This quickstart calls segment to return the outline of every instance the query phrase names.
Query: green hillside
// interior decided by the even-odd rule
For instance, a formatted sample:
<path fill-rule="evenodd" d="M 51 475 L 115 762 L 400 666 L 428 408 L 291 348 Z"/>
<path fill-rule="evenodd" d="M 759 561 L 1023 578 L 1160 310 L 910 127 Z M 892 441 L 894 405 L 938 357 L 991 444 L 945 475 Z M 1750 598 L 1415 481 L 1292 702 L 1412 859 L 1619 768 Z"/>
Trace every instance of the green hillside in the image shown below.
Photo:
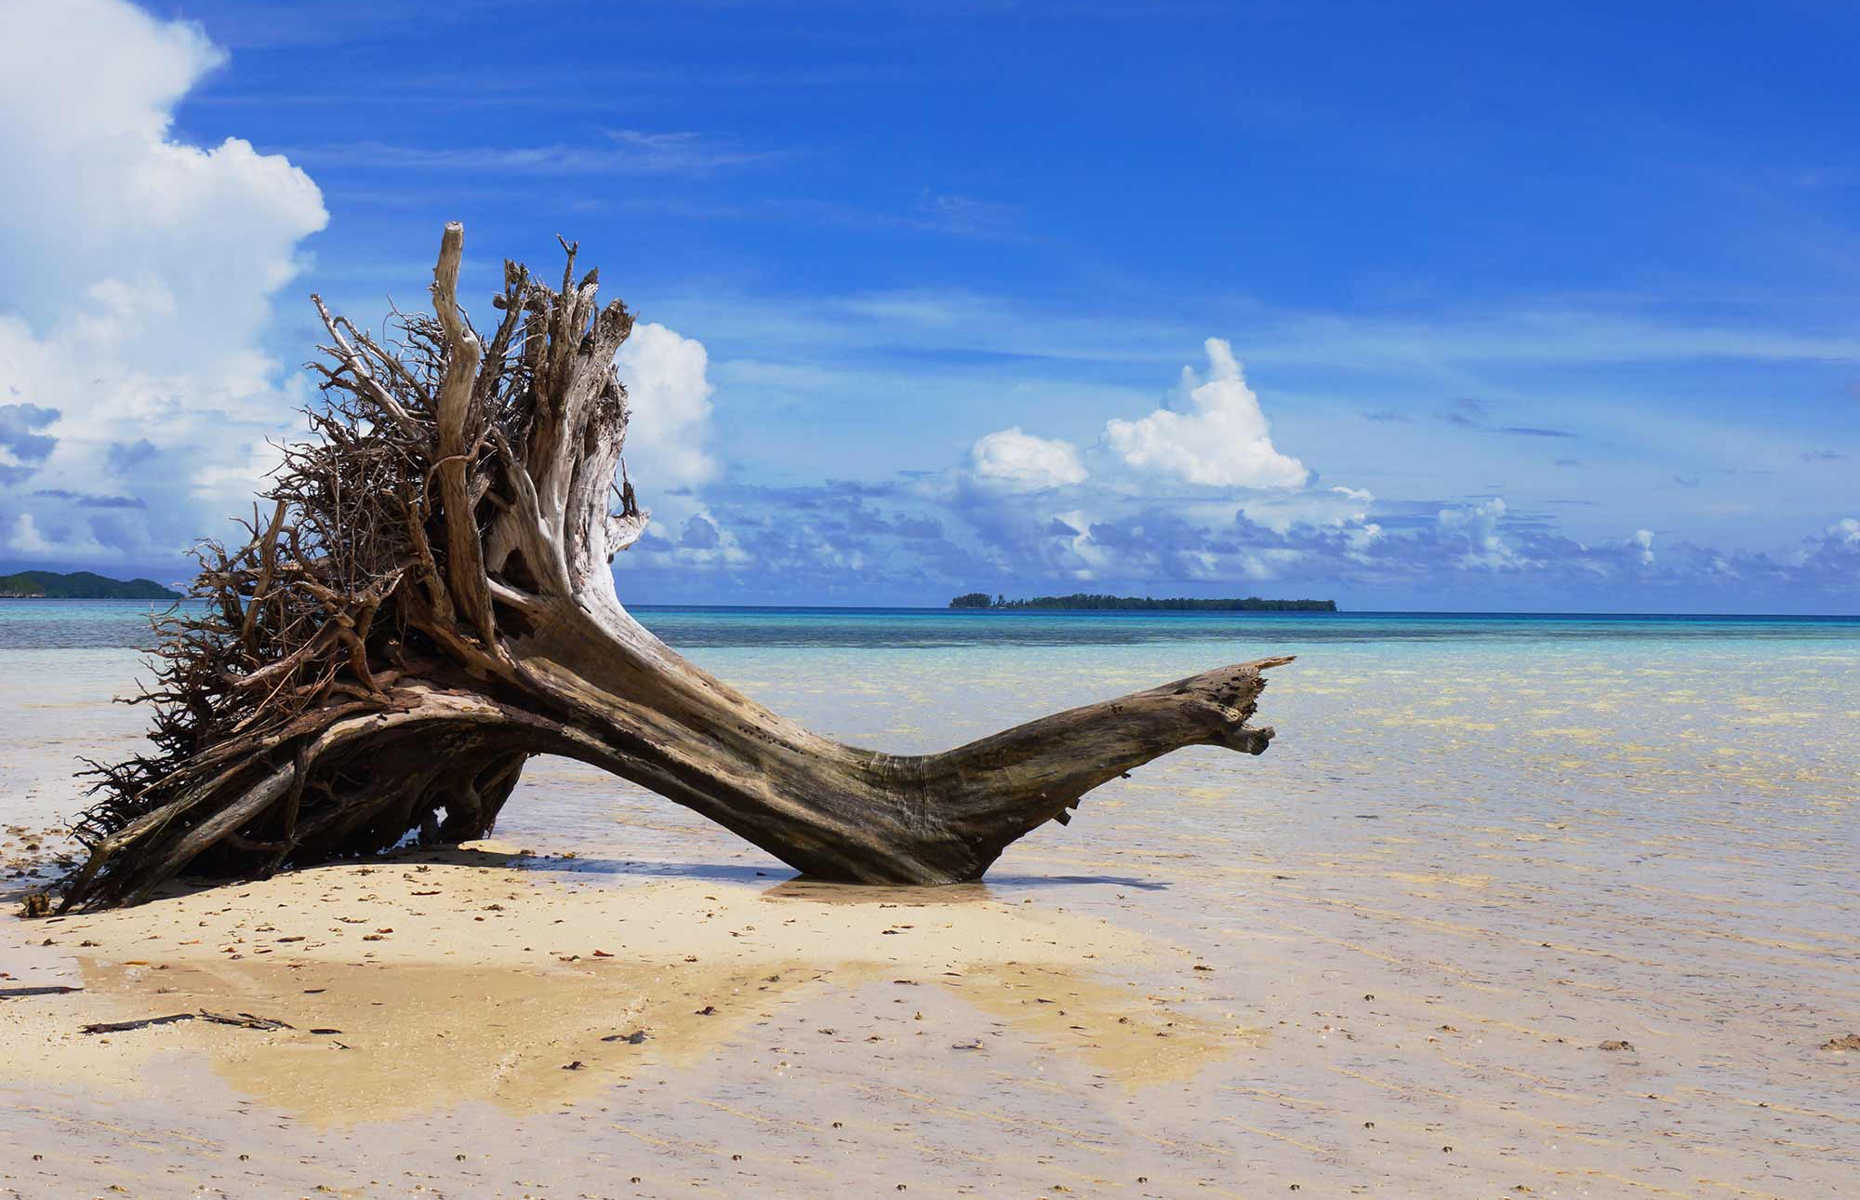
<path fill-rule="evenodd" d="M 181 598 L 178 593 L 147 579 L 120 581 L 89 572 L 59 573 L 43 571 L 27 571 L 9 575 L 0 575 L 0 598 L 96 599 L 172 600 Z"/>

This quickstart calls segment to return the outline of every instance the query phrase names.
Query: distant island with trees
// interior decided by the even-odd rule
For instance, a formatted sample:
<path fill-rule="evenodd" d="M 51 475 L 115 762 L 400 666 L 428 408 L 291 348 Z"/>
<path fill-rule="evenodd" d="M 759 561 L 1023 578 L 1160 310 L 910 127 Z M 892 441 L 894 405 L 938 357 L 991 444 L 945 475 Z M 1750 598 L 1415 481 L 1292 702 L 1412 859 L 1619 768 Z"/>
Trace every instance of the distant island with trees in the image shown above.
<path fill-rule="evenodd" d="M 1132 597 L 1081 593 L 1010 600 L 1000 595 L 992 597 L 980 591 L 954 597 L 947 606 L 952 609 L 983 610 L 1072 610 L 1197 611 L 1258 611 L 1337 612 L 1337 605 L 1333 600 L 1244 598 Z"/>
<path fill-rule="evenodd" d="M 113 599 L 136 600 L 177 600 L 182 598 L 179 593 L 150 580 L 141 578 L 120 581 L 89 572 L 60 573 L 44 571 L 26 571 L 8 575 L 0 575 L 0 599 Z"/>

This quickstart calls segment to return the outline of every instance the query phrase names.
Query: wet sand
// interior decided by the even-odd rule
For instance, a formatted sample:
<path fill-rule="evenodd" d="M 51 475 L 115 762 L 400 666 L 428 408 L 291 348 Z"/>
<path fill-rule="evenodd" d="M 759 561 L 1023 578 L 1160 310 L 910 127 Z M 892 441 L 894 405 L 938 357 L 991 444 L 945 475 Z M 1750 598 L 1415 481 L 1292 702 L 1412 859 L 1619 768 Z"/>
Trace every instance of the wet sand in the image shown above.
<path fill-rule="evenodd" d="M 534 763 L 497 843 L 178 895 L 126 912 L 0 924 L 0 988 L 67 984 L 83 991 L 0 1000 L 0 1195 L 715 1196 L 810 1194 L 1240 1196 L 1840 1196 L 1860 1174 L 1860 1052 L 1836 1048 L 1860 1026 L 1860 930 L 1852 807 L 1860 657 L 1825 647 L 1778 662 L 1773 648 L 1694 658 L 1633 651 L 1607 663 L 1335 652 L 1325 669 L 1281 678 L 1264 705 L 1283 737 L 1264 760 L 1189 751 L 1089 797 L 1074 824 L 1036 832 L 979 887 L 870 891 L 810 885 L 713 826 L 571 763 Z M 716 654 L 708 664 L 821 728 L 912 749 L 1211 660 L 1206 647 L 972 661 L 929 653 L 766 653 Z M 121 746 L 138 716 L 95 703 L 123 675 L 127 655 L 66 650 L 49 664 L 9 659 L 47 681 L 0 718 L 0 819 L 18 822 L 69 801 L 60 755 Z M 285 1022 L 271 1030 L 193 1020 L 91 1035 L 83 1024 L 202 1012 Z M 37 860 L 54 847 L 13 837 L 0 858 Z"/>

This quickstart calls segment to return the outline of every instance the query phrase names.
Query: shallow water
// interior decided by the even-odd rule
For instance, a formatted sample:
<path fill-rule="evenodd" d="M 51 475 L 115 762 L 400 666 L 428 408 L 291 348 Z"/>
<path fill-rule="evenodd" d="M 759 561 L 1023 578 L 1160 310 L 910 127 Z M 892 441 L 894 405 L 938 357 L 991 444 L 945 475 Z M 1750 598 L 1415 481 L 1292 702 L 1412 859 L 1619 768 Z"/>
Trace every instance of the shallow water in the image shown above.
<path fill-rule="evenodd" d="M 667 642 L 682 649 L 756 646 L 882 648 L 1163 644 L 1187 642 L 1264 642 L 1301 645 L 1410 642 L 1495 643 L 1522 647 L 1542 643 L 1652 641 L 1851 641 L 1860 635 L 1860 617 L 1473 613 L 1075 612 L 873 608 L 755 608 L 640 606 L 631 611 Z M 0 600 L 0 649 L 145 647 L 153 644 L 150 622 L 170 612 L 197 608 L 197 600 L 171 606 L 143 601 L 58 601 Z"/>
<path fill-rule="evenodd" d="M 1016 1100 L 1012 1120 L 1056 1119 L 1093 1129 L 1098 1149 L 1056 1151 L 1069 1170 L 1109 1171 L 1106 1157 L 1164 1144 L 1218 1195 L 1235 1173 L 1327 1194 L 1492 1195 L 1521 1183 L 1544 1195 L 1833 1195 L 1860 1172 L 1860 1117 L 1852 1098 L 1860 1057 L 1819 1047 L 1860 1026 L 1860 738 L 1860 621 L 1158 614 L 744 613 L 646 609 L 640 617 L 701 664 L 774 707 L 847 741 L 909 752 L 953 745 L 1019 720 L 1243 659 L 1294 652 L 1299 661 L 1274 671 L 1259 716 L 1280 732 L 1261 759 L 1192 748 L 1088 795 L 1069 828 L 1050 824 L 1008 850 L 983 894 L 1108 919 L 1151 940 L 1164 959 L 1139 985 L 1272 1034 L 1127 1101 L 1066 1075 L 1045 1112 Z M 74 754 L 119 754 L 141 724 L 136 710 L 100 703 L 134 672 L 120 611 L 32 617 L 1 604 L 0 823 L 43 824 L 77 805 L 65 770 Z M 581 887 L 683 876 L 751 890 L 786 886 L 787 869 L 659 798 L 570 762 L 532 763 L 498 836 L 542 853 L 575 852 L 540 865 Z M 863 1152 L 906 1164 L 921 1146 L 984 1136 L 986 1115 L 928 1114 L 893 1096 L 849 1057 L 834 1077 L 919 1122 L 921 1142 L 872 1143 Z M 724 1084 L 715 1076 L 672 1095 L 679 1112 L 729 1094 L 743 1140 L 810 1100 L 798 1081 Z M 22 648 L 28 639 L 77 646 L 115 636 L 117 648 Z M 1021 1038 L 1038 1063 L 1046 1032 Z"/>

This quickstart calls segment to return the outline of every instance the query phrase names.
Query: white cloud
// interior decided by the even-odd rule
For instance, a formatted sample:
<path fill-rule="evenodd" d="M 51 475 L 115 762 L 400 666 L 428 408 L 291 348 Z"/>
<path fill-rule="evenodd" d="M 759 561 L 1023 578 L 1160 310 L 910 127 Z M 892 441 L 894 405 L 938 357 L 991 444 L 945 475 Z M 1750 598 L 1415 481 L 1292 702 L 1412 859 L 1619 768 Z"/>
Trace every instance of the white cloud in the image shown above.
<path fill-rule="evenodd" d="M 1195 484 L 1257 488 L 1295 488 L 1303 486 L 1310 474 L 1300 461 L 1279 452 L 1271 443 L 1269 428 L 1256 394 L 1244 383 L 1241 367 L 1227 341 L 1211 338 L 1204 342 L 1210 365 L 1209 377 L 1202 382 L 1191 368 L 1183 367 L 1182 386 L 1192 410 L 1188 414 L 1161 408 L 1136 421 L 1110 420 L 1105 427 L 1107 441 L 1131 466 L 1156 470 Z"/>
<path fill-rule="evenodd" d="M 1063 440 L 1047 439 L 1024 433 L 1018 426 L 988 434 L 977 440 L 971 449 L 971 470 L 975 478 L 995 488 L 1016 493 L 1040 491 L 1082 483 L 1088 476 L 1075 447 Z"/>
<path fill-rule="evenodd" d="M 1379 527 L 1366 523 L 1376 497 L 1369 490 L 1338 486 L 1328 488 L 1289 492 L 1271 492 L 1244 497 L 1239 503 L 1238 510 L 1247 520 L 1283 535 L 1298 526 L 1358 530 L 1371 529 L 1370 540 L 1379 535 Z"/>
<path fill-rule="evenodd" d="M 625 451 L 629 471 L 642 491 L 658 494 L 707 482 L 715 476 L 718 467 L 705 448 L 714 389 L 708 380 L 708 355 L 703 343 L 655 323 L 637 324 L 615 359 L 628 393 L 631 412 Z"/>
<path fill-rule="evenodd" d="M 260 348 L 274 294 L 300 270 L 299 243 L 328 220 L 316 184 L 282 157 L 262 155 L 238 138 L 208 149 L 171 140 L 173 106 L 224 57 L 193 24 L 161 21 L 120 0 L 63 0 L 56 4 L 0 0 L 7 35 L 0 46 L 0 251 L 0 403 L 56 410 L 58 418 L 37 431 L 55 442 L 26 472 L 8 470 L 0 500 L 10 552 L 47 557 L 169 555 L 243 504 L 271 459 L 263 441 L 293 428 L 297 403 L 277 385 L 278 365 Z M 122 495 L 146 501 L 146 507 L 85 508 L 34 493 L 55 489 Z"/>
<path fill-rule="evenodd" d="M 1452 543 L 1457 539 L 1464 539 L 1466 548 L 1459 558 L 1460 565 L 1470 568 L 1503 569 L 1532 565 L 1504 540 L 1499 531 L 1499 525 L 1509 510 L 1503 498 L 1495 497 L 1487 501 L 1452 509 L 1442 509 L 1437 514 L 1437 527 L 1443 542 Z"/>
<path fill-rule="evenodd" d="M 699 496 L 697 488 L 716 479 L 720 468 L 707 449 L 713 407 L 708 354 L 702 342 L 655 323 L 637 324 L 615 360 L 628 394 L 630 416 L 624 455 L 626 467 L 653 525 L 647 548 L 658 557 L 686 569 L 743 567 L 750 562 L 733 529 Z M 638 567 L 637 557 L 630 557 L 623 566 Z"/>
<path fill-rule="evenodd" d="M 41 553 L 53 548 L 38 530 L 34 517 L 29 513 L 22 512 L 17 515 L 9 532 L 8 545 L 18 551 L 32 553 Z"/>
<path fill-rule="evenodd" d="M 1653 531 L 1644 528 L 1636 530 L 1629 540 L 1631 545 L 1637 549 L 1637 555 L 1639 562 L 1643 565 L 1650 565 L 1654 562 L 1653 541 L 1655 536 Z"/>
<path fill-rule="evenodd" d="M 55 514 L 50 519 L 50 527 L 42 529 L 31 512 L 19 512 L 13 521 L 4 540 L 6 547 L 16 553 L 32 555 L 37 562 L 73 565 L 108 556 L 112 551 L 94 538 L 83 522 Z"/>
<path fill-rule="evenodd" d="M 1364 562 L 1385 531 L 1367 518 L 1376 498 L 1367 490 L 1337 486 L 1307 489 L 1308 470 L 1272 448 L 1264 417 L 1226 343 L 1211 339 L 1206 346 L 1212 365 L 1207 383 L 1186 371 L 1183 389 L 1192 412 L 1158 411 L 1137 422 L 1111 421 L 1106 438 L 1125 461 L 1105 457 L 1089 471 L 1072 443 L 1030 435 L 1017 426 L 991 433 L 975 442 L 954 494 L 957 515 L 983 539 L 979 552 L 1001 573 L 1024 574 L 1037 563 L 1039 573 L 1082 581 L 1137 578 L 1209 582 L 1232 577 L 1273 578 L 1306 566 L 1314 550 L 1340 551 L 1354 562 Z M 1035 493 L 1056 493 L 1054 500 L 1092 506 L 1058 511 Z M 1157 472 L 1179 475 L 1193 487 L 1160 484 Z M 1091 478 L 1091 497 L 1060 491 Z"/>

